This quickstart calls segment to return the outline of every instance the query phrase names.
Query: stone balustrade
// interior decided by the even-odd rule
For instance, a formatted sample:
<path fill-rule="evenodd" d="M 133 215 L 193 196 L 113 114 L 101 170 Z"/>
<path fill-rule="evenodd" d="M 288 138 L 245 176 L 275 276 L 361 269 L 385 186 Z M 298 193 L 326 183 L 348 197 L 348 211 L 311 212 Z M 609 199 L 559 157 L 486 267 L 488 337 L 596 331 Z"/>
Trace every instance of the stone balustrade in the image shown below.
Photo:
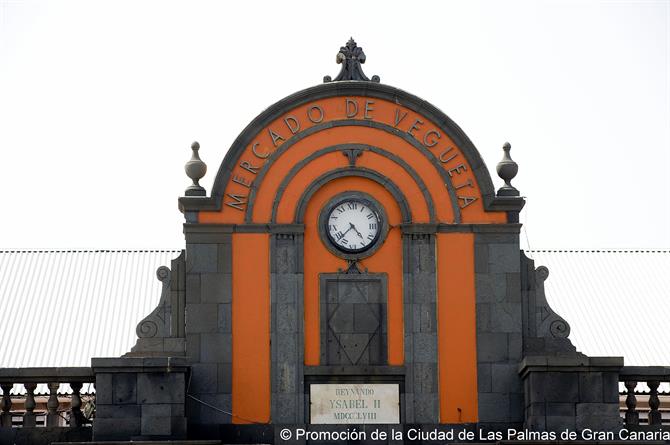
<path fill-rule="evenodd" d="M 13 399 L 18 396 L 10 394 L 15 385 L 22 385 L 25 391 L 19 391 L 19 394 L 25 394 L 23 402 L 21 428 L 37 427 L 36 398 L 36 390 L 39 385 L 45 384 L 48 389 L 48 398 L 46 402 L 46 424 L 39 426 L 52 427 L 64 426 L 62 420 L 66 420 L 66 425 L 72 428 L 81 427 L 90 422 L 86 419 L 82 412 L 81 390 L 84 384 L 94 384 L 95 377 L 90 367 L 64 367 L 60 368 L 0 368 L 0 386 L 2 393 L 0 419 L 0 426 L 4 428 L 12 428 L 16 413 L 12 413 Z M 63 384 L 69 384 L 72 392 L 69 398 L 69 403 L 65 410 L 60 408 L 59 389 Z M 60 414 L 66 411 L 66 415 Z"/>
<path fill-rule="evenodd" d="M 670 425 L 670 416 L 666 415 L 665 419 L 661 408 L 661 399 L 659 396 L 659 387 L 663 384 L 667 385 L 670 380 L 670 367 L 654 366 L 649 367 L 633 366 L 626 366 L 621 369 L 619 377 L 619 381 L 623 383 L 626 389 L 625 394 L 625 403 L 626 409 L 624 413 L 624 422 L 626 426 L 648 425 L 653 426 Z M 647 399 L 647 406 L 638 406 L 638 397 Z M 649 390 L 648 394 L 644 391 L 640 391 L 641 384 L 646 384 Z M 641 418 L 640 413 L 647 413 Z"/>

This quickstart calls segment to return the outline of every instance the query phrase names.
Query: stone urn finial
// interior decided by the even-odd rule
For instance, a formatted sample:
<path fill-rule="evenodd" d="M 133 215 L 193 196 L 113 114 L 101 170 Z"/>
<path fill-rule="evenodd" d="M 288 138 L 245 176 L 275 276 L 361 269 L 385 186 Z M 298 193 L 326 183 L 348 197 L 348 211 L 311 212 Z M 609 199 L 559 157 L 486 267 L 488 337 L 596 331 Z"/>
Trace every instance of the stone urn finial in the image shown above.
<path fill-rule="evenodd" d="M 187 175 L 193 182 L 191 185 L 186 188 L 185 193 L 186 196 L 206 196 L 206 190 L 199 184 L 199 180 L 204 176 L 207 170 L 207 166 L 200 158 L 198 152 L 200 146 L 198 142 L 193 142 L 191 145 L 192 153 L 192 157 L 185 165 L 185 171 Z"/>
<path fill-rule="evenodd" d="M 509 142 L 506 142 L 503 146 L 504 155 L 502 160 L 497 164 L 496 169 L 499 177 L 505 181 L 505 183 L 497 192 L 497 196 L 520 196 L 519 192 L 515 187 L 511 185 L 511 180 L 517 175 L 518 169 L 518 164 L 510 158 L 510 154 L 511 146 Z"/>

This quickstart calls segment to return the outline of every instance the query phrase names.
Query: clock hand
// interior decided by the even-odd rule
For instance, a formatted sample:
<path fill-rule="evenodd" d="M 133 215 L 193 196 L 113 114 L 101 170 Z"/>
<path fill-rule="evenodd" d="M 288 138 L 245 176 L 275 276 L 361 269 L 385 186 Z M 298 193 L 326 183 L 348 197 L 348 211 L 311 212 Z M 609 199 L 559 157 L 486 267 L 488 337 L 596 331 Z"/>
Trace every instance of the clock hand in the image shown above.
<path fill-rule="evenodd" d="M 349 230 L 353 228 L 361 239 L 364 239 L 361 233 L 356 229 L 354 224 L 352 223 L 350 223 L 350 228 Z"/>
<path fill-rule="evenodd" d="M 340 237 L 339 239 L 345 238 L 344 237 L 346 234 L 347 233 L 351 230 L 352 227 L 350 227 L 350 228 L 343 232 Z M 350 224 L 351 226 L 351 223 Z"/>

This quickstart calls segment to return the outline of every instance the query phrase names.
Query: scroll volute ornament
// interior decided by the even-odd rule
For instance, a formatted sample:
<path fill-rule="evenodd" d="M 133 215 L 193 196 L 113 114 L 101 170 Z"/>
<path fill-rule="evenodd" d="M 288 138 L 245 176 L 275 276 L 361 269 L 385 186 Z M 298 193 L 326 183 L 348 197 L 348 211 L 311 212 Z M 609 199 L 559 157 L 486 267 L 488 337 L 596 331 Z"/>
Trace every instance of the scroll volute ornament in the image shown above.
<path fill-rule="evenodd" d="M 549 276 L 549 269 L 544 266 L 535 267 L 535 262 L 526 256 L 522 250 L 521 255 L 521 294 L 524 314 L 528 314 L 523 319 L 525 343 L 523 352 L 527 355 L 533 355 L 538 354 L 581 355 L 569 339 L 570 329 L 568 322 L 554 311 L 547 300 L 545 292 L 545 283 Z"/>
<path fill-rule="evenodd" d="M 136 333 L 139 338 L 166 337 L 170 336 L 170 328 L 169 324 L 171 312 L 171 308 L 168 300 L 169 296 L 169 291 L 171 276 L 171 271 L 167 266 L 162 266 L 157 269 L 156 274 L 158 279 L 162 284 L 162 290 L 159 304 L 150 315 L 144 318 L 136 327 Z"/>

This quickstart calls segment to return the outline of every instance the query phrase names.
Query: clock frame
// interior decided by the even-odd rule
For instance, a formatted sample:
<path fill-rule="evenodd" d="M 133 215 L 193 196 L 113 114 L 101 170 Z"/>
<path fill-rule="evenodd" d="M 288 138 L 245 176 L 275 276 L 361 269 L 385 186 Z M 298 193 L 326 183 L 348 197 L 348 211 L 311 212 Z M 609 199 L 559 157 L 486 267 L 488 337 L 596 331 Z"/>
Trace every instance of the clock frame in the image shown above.
<path fill-rule="evenodd" d="M 386 238 L 388 231 L 388 221 L 386 213 L 383 207 L 379 202 L 369 195 L 365 193 L 352 191 L 338 194 L 329 200 L 323 207 L 320 212 L 318 225 L 321 239 L 326 248 L 332 253 L 342 258 L 349 260 L 356 260 L 370 256 L 376 252 L 383 244 Z M 329 234 L 329 218 L 332 212 L 340 205 L 347 201 L 354 201 L 361 202 L 373 211 L 377 216 L 379 227 L 375 238 L 365 247 L 358 250 L 348 249 L 337 244 Z"/>

